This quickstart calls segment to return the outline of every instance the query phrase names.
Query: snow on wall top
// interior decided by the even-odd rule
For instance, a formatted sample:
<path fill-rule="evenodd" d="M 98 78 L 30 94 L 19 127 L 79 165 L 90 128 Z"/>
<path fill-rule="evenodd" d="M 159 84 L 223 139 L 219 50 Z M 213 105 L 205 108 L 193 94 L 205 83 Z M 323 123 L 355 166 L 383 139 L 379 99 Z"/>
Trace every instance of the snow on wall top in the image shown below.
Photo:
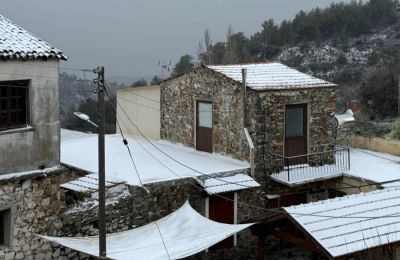
<path fill-rule="evenodd" d="M 400 241 L 400 227 L 398 219 L 400 212 L 400 205 L 398 202 L 400 198 L 400 189 L 387 189 L 354 195 L 323 201 L 284 208 L 291 216 L 297 222 L 333 257 L 346 255 L 371 248 Z M 310 215 L 300 215 L 302 214 L 312 214 Z M 336 217 L 346 217 L 344 218 L 334 218 Z"/>
<path fill-rule="evenodd" d="M 204 182 L 197 180 L 203 187 L 209 195 L 221 193 L 241 190 L 249 188 L 259 187 L 261 185 L 248 175 L 242 174 L 237 174 L 233 176 L 224 177 L 212 178 L 205 179 Z"/>
<path fill-rule="evenodd" d="M 105 136 L 105 150 L 106 161 L 105 170 L 106 178 L 117 179 L 125 181 L 129 185 L 138 186 L 142 183 L 147 184 L 175 180 L 182 178 L 191 178 L 206 175 L 244 170 L 246 170 L 250 167 L 247 162 L 236 160 L 223 155 L 200 152 L 194 149 L 162 140 L 151 140 L 152 144 L 143 138 L 133 136 L 127 137 L 128 145 L 132 153 L 137 171 L 136 173 L 128 152 L 119 134 Z M 61 132 L 61 162 L 68 165 L 93 173 L 98 173 L 98 160 L 97 152 L 98 138 L 96 134 L 88 134 L 62 129 Z M 195 168 L 198 172 L 193 171 Z"/>
<path fill-rule="evenodd" d="M 29 59 L 48 58 L 52 58 L 66 60 L 67 56 L 63 54 L 61 50 L 56 49 L 46 42 L 42 40 L 15 24 L 13 22 L 1 15 L 0 16 L 0 57 L 8 59 Z"/>
<path fill-rule="evenodd" d="M 242 69 L 247 69 L 247 86 L 256 90 L 264 90 L 297 89 L 302 88 L 325 87 L 332 87 L 337 85 L 326 81 L 301 72 L 280 63 L 274 62 L 269 63 L 238 64 L 232 65 L 207 65 L 206 67 L 223 74 L 228 77 L 238 82 L 242 83 Z"/>

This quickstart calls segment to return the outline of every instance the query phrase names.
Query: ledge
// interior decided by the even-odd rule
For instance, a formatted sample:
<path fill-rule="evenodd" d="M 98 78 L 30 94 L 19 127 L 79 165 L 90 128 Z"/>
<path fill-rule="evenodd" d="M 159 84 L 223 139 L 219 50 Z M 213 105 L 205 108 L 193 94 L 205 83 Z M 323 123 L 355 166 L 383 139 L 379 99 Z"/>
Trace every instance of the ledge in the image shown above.
<path fill-rule="evenodd" d="M 46 168 L 42 170 L 36 170 L 21 172 L 2 174 L 0 174 L 0 184 L 4 184 L 4 183 L 23 180 L 28 179 L 34 179 L 38 177 L 45 176 L 49 176 L 61 173 L 65 171 L 65 169 L 62 165 L 59 165 L 48 168 Z"/>
<path fill-rule="evenodd" d="M 31 126 L 25 126 L 27 127 L 12 129 L 0 131 L 0 136 L 3 135 L 18 133 L 20 133 L 34 131 L 35 128 Z"/>

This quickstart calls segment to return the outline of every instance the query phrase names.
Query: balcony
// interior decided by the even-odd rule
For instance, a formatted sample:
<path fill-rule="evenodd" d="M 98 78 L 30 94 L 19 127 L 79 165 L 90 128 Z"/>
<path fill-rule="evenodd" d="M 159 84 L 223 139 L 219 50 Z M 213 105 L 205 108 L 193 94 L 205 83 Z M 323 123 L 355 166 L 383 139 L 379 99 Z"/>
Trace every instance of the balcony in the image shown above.
<path fill-rule="evenodd" d="M 271 154 L 272 158 L 270 172 L 271 173 L 270 177 L 277 182 L 290 186 L 295 186 L 318 181 L 335 178 L 341 176 L 350 169 L 350 152 L 349 148 L 339 147 L 337 149 L 331 150 L 290 157 L 286 157 L 281 155 Z"/>

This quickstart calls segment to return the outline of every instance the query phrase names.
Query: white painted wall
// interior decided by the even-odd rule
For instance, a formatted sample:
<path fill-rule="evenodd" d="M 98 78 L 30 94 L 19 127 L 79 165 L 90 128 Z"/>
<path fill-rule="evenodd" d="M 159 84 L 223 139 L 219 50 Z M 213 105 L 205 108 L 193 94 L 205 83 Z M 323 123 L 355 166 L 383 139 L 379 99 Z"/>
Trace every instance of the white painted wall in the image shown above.
<path fill-rule="evenodd" d="M 133 135 L 139 135 L 137 130 L 129 121 L 122 109 L 126 112 L 131 121 L 138 126 L 142 133 L 147 137 L 158 139 L 160 138 L 160 86 L 147 86 L 145 87 L 123 88 L 117 89 L 117 101 L 119 105 L 117 108 L 117 116 L 124 134 Z M 116 133 L 120 132 L 117 125 Z"/>
<path fill-rule="evenodd" d="M 0 131 L 0 174 L 23 171 L 35 170 L 41 167 L 51 167 L 60 164 L 60 132 L 59 109 L 59 81 L 58 77 L 59 73 L 59 60 L 30 60 L 26 61 L 16 60 L 7 60 L 5 61 L 0 61 L 0 81 L 19 80 L 30 80 L 29 92 L 30 106 L 30 125 L 26 128 L 16 129 L 5 131 Z"/>

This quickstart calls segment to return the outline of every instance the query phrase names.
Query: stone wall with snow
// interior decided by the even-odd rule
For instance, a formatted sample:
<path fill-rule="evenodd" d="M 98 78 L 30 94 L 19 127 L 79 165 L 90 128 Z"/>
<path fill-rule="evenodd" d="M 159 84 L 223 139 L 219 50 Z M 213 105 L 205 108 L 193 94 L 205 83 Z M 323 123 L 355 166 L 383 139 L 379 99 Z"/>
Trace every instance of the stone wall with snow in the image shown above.
<path fill-rule="evenodd" d="M 149 192 L 140 187 L 120 185 L 108 190 L 106 206 L 107 214 L 107 229 L 109 233 L 123 231 L 141 226 L 159 219 L 173 212 L 180 207 L 188 200 L 193 208 L 201 214 L 205 214 L 205 199 L 207 195 L 201 188 L 197 189 L 193 187 L 199 184 L 192 178 L 149 184 L 145 185 Z M 86 197 L 82 200 L 78 200 L 66 211 L 62 215 L 62 223 L 64 236 L 86 236 L 98 234 L 97 223 L 97 218 L 98 206 L 96 198 L 96 193 Z M 238 237 L 238 246 L 230 249 L 214 250 L 208 253 L 204 252 L 193 256 L 189 259 L 243 259 L 250 256 L 255 259 L 257 251 L 257 238 L 251 234 L 250 230 L 243 230 Z M 238 192 L 238 222 L 257 216 L 263 212 L 239 203 L 243 202 L 264 207 L 263 192 L 261 188 L 243 190 Z M 78 256 L 77 251 L 74 255 Z"/>
<path fill-rule="evenodd" d="M 161 86 L 161 138 L 186 145 L 186 146 L 195 147 L 195 105 L 196 99 L 213 101 L 213 152 L 231 156 L 237 159 L 243 160 L 248 159 L 248 149 L 243 129 L 243 88 L 241 84 L 221 74 L 206 68 L 197 68 L 197 69 L 166 81 Z"/>
<path fill-rule="evenodd" d="M 34 172 L 19 173 L 18 176 L 12 176 L 11 179 L 0 179 L 0 210 L 4 212 L 9 210 L 11 223 L 10 228 L 11 244 L 5 245 L 0 245 L 0 259 L 74 259 L 71 257 L 80 255 L 75 252 L 70 256 L 71 250 L 60 248 L 39 238 L 34 234 L 51 234 L 56 236 L 64 234 L 62 230 L 63 226 L 61 217 L 63 212 L 67 210 L 68 206 L 65 199 L 65 193 L 60 189 L 59 185 L 77 178 L 81 174 L 75 171 L 70 171 L 61 167 L 56 167 Z"/>

